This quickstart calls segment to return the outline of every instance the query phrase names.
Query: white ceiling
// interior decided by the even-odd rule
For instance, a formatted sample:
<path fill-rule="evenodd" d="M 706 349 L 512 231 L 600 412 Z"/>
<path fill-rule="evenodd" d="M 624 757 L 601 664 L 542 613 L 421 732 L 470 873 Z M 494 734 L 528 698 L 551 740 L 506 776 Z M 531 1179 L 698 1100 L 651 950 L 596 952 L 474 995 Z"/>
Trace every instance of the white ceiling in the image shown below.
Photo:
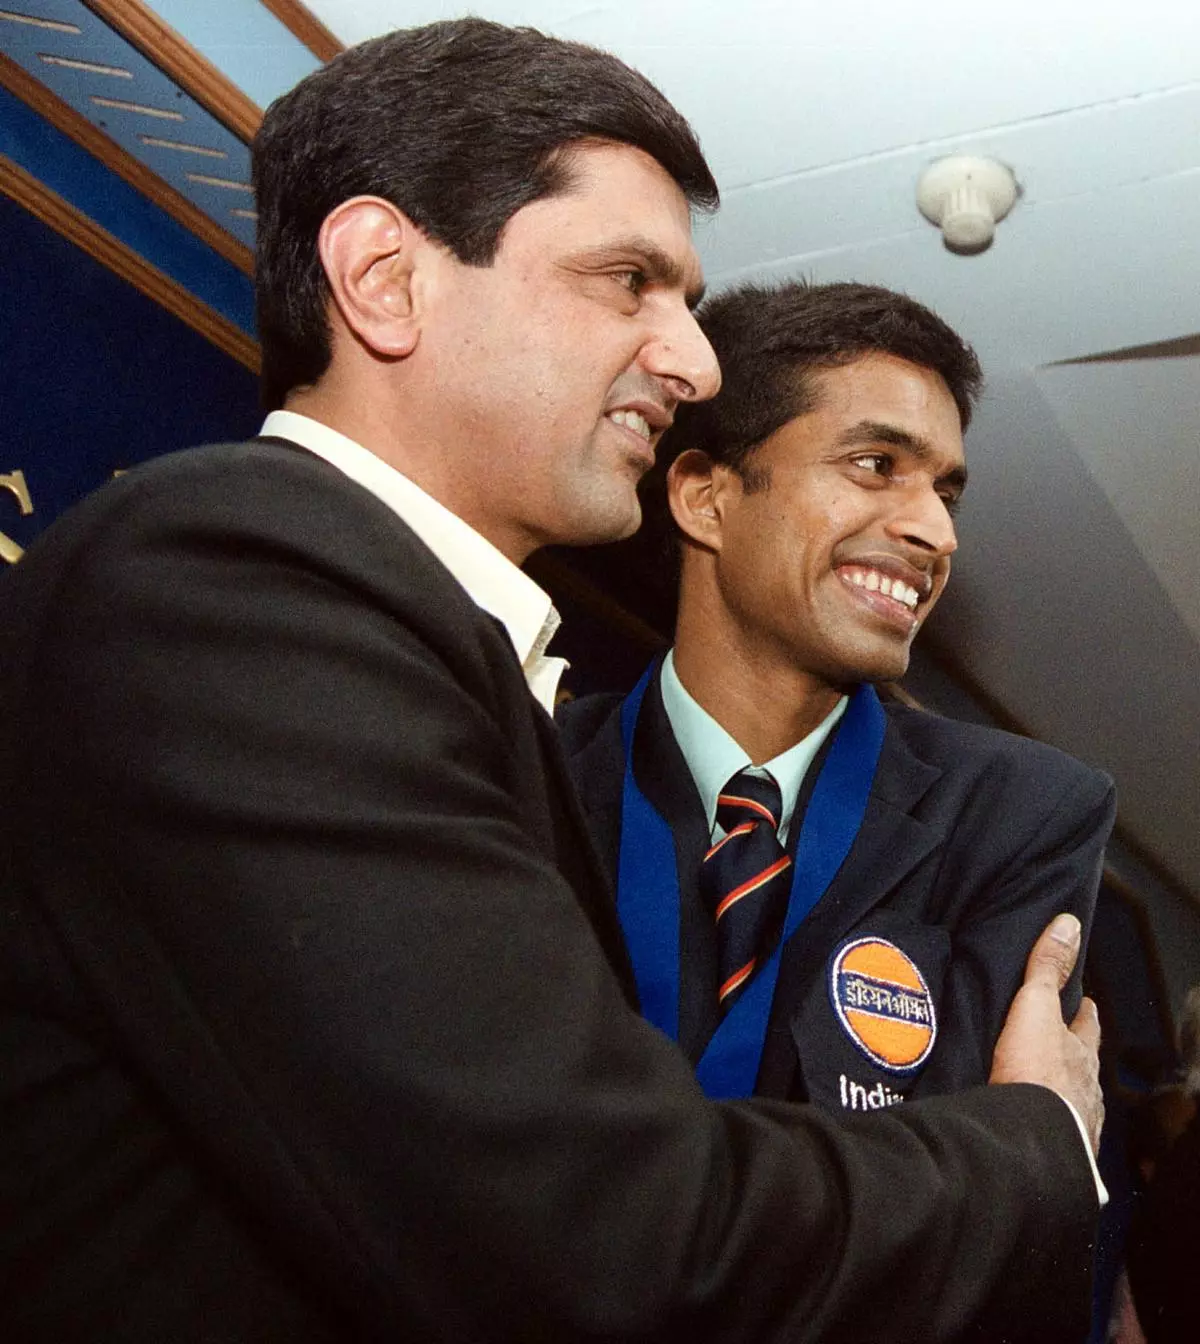
<path fill-rule="evenodd" d="M 1200 895 L 1200 546 L 1200 4 L 1184 0 L 1015 0 L 974 9 L 948 0 L 860 0 L 853 5 L 687 0 L 475 0 L 473 12 L 605 46 L 646 72 L 693 121 L 723 189 L 723 211 L 697 230 L 710 285 L 799 275 L 887 283 L 934 306 L 979 348 L 991 387 L 967 446 L 973 472 L 956 575 L 930 633 L 991 695 L 1033 731 L 1110 770 L 1119 782 L 1122 823 Z M 1013 166 L 1023 194 L 989 252 L 971 258 L 951 255 L 914 207 L 915 180 L 926 163 L 959 149 L 993 154 Z M 156 9 L 262 104 L 295 80 L 297 51 L 275 50 L 269 17 L 255 0 L 149 0 Z M 461 4 L 424 0 L 307 0 L 308 8 L 346 44 L 395 28 L 460 14 Z"/>
<path fill-rule="evenodd" d="M 907 289 L 939 309 L 975 342 L 990 369 L 1019 368 L 1192 334 L 1200 327 L 1200 6 L 1186 1 L 1016 0 L 967 12 L 962 3 L 865 0 L 849 7 L 750 0 L 735 6 L 668 0 L 653 6 L 634 0 L 589 5 L 567 0 L 481 0 L 476 11 L 504 21 L 529 23 L 613 49 L 653 77 L 695 124 L 723 191 L 723 210 L 698 230 L 710 282 L 802 274 L 875 280 Z M 915 182 L 926 163 L 961 149 L 991 153 L 1014 166 L 1024 194 L 988 255 L 964 259 L 948 253 L 914 206 Z M 309 7 L 348 43 L 405 24 L 455 16 L 462 7 L 433 0 L 311 0 Z"/>

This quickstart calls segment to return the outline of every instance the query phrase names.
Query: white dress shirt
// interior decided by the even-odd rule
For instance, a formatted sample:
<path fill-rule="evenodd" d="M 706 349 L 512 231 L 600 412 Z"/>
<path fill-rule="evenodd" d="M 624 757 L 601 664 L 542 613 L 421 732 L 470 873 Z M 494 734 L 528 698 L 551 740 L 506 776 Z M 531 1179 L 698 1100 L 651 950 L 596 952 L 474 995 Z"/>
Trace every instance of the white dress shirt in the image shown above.
<path fill-rule="evenodd" d="M 478 606 L 499 620 L 511 638 L 531 693 L 551 713 L 559 680 L 568 663 L 562 658 L 546 656 L 545 650 L 561 620 L 548 595 L 494 546 L 470 526 L 380 457 L 342 434 L 306 416 L 290 411 L 271 411 L 259 433 L 292 441 L 318 456 L 379 498 L 419 536 Z"/>

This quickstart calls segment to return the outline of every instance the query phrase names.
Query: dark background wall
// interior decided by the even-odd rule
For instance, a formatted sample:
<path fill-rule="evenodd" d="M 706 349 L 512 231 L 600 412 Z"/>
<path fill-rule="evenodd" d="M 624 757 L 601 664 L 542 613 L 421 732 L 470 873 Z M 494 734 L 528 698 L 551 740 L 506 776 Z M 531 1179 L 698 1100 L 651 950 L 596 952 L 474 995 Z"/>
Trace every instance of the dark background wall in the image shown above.
<path fill-rule="evenodd" d="M 22 469 L 35 509 L 23 519 L 12 494 L 0 490 L 0 529 L 23 547 L 65 507 L 125 468 L 151 456 L 201 442 L 243 437 L 255 433 L 260 419 L 256 376 L 6 197 L 0 196 L 0 474 Z"/>

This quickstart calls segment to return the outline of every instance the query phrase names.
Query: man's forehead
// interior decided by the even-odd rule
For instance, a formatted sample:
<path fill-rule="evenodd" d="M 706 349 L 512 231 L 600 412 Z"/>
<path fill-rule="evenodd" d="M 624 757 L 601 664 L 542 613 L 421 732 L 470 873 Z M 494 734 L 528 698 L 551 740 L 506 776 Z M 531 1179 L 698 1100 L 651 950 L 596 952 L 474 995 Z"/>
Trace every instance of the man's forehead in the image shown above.
<path fill-rule="evenodd" d="M 671 257 L 675 268 L 686 272 L 687 285 L 702 284 L 701 266 L 692 241 L 691 210 L 683 191 L 657 160 L 638 147 L 590 140 L 564 150 L 561 166 L 566 175 L 561 190 L 518 209 L 509 224 L 519 221 L 526 227 L 555 229 L 565 243 L 589 244 L 639 241 Z"/>
<path fill-rule="evenodd" d="M 883 351 L 870 351 L 842 362 L 812 370 L 803 381 L 810 394 L 810 410 L 832 412 L 851 418 L 868 415 L 872 407 L 886 409 L 890 416 L 915 417 L 961 439 L 961 417 L 954 397 L 942 374 L 930 367 Z"/>
<path fill-rule="evenodd" d="M 798 451 L 802 440 L 814 451 L 820 448 L 894 447 L 932 464 L 939 471 L 953 471 L 964 464 L 963 438 L 959 410 L 946 381 L 935 370 L 898 357 L 870 351 L 844 363 L 796 372 L 797 388 L 804 387 L 804 409 L 786 422 L 772 438 L 779 437 Z"/>
<path fill-rule="evenodd" d="M 557 166 L 565 173 L 564 194 L 585 194 L 593 189 L 603 191 L 637 185 L 657 188 L 687 216 L 691 210 L 679 184 L 654 156 L 636 145 L 600 139 L 575 141 L 563 147 L 556 155 Z"/>

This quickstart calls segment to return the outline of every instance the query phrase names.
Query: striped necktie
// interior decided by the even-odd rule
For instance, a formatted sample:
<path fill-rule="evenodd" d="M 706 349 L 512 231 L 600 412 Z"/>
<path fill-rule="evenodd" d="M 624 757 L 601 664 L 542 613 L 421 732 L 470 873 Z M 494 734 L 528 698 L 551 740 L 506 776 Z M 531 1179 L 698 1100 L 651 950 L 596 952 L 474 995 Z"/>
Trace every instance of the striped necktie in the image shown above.
<path fill-rule="evenodd" d="M 727 833 L 706 853 L 701 872 L 701 889 L 716 922 L 718 945 L 718 999 L 722 1016 L 729 1010 L 762 961 L 769 955 L 786 911 L 792 862 L 776 836 L 782 808 L 780 788 L 772 778 L 752 774 L 744 770 L 733 776 L 718 797 L 716 819 Z"/>

